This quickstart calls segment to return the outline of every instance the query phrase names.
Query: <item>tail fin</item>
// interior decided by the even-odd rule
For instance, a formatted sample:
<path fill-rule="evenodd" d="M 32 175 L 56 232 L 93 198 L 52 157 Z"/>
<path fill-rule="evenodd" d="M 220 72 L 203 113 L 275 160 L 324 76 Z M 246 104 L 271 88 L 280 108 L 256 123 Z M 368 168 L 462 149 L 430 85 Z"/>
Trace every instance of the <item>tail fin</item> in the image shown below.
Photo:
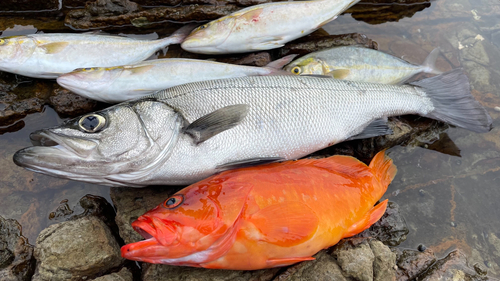
<path fill-rule="evenodd" d="M 456 69 L 437 76 L 414 82 L 410 84 L 416 86 L 423 88 L 430 99 L 434 107 L 433 111 L 423 116 L 442 121 L 476 132 L 489 132 L 492 128 L 492 119 L 482 105 L 477 102 L 471 94 L 469 81 L 467 77 L 461 69 Z"/>
<path fill-rule="evenodd" d="M 439 48 L 435 48 L 427 57 L 422 65 L 425 69 L 424 68 L 424 72 L 434 74 L 441 74 L 444 73 L 436 69 L 435 64 L 440 52 Z"/>
<path fill-rule="evenodd" d="M 385 212 L 387 207 L 388 199 L 386 199 L 375 206 L 359 221 L 350 226 L 346 232 L 343 236 L 343 238 L 350 237 L 360 233 L 368 228 L 376 222 L 383 216 Z"/>
<path fill-rule="evenodd" d="M 185 39 L 197 25 L 198 24 L 188 24 L 173 32 L 169 37 L 158 40 L 161 42 L 161 47 L 165 47 L 170 45 L 173 44 L 181 44 Z"/>
<path fill-rule="evenodd" d="M 297 55 L 298 54 L 292 54 L 271 62 L 265 66 L 263 67 L 269 70 L 271 72 L 267 75 L 293 75 L 291 74 L 293 73 L 282 70 L 283 67 L 291 62 Z"/>
<path fill-rule="evenodd" d="M 374 175 L 378 178 L 382 186 L 387 187 L 391 182 L 395 176 L 397 172 L 397 167 L 393 163 L 392 159 L 385 154 L 385 150 L 381 150 L 383 151 L 378 152 L 372 160 L 369 165 L 369 167 Z"/>

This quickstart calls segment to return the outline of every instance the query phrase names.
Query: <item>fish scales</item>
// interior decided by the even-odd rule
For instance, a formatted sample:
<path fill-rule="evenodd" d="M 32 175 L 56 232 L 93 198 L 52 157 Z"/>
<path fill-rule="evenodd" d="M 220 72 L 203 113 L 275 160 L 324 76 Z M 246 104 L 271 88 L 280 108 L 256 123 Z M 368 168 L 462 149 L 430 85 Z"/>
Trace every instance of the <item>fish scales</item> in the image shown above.
<path fill-rule="evenodd" d="M 272 77 L 247 78 L 209 81 L 192 84 L 183 85 L 162 91 L 153 96 L 179 111 L 185 119 L 191 122 L 222 107 L 235 104 L 250 104 L 249 114 L 237 127 L 221 133 L 204 143 L 194 147 L 188 136 L 184 141 L 179 141 L 166 166 L 162 167 L 161 173 L 169 174 L 169 178 L 180 183 L 185 179 L 194 176 L 199 179 L 204 178 L 207 167 L 213 174 L 215 166 L 230 162 L 234 159 L 242 159 L 273 156 L 288 159 L 298 158 L 335 143 L 345 140 L 345 136 L 356 135 L 374 119 L 388 116 L 419 112 L 425 114 L 433 109 L 432 104 L 422 91 L 411 86 L 400 87 L 365 83 L 354 83 L 323 78 L 311 78 L 299 79 L 295 77 L 276 76 Z M 182 162 L 198 164 L 183 166 Z M 283 146 L 275 145 L 283 142 Z"/>

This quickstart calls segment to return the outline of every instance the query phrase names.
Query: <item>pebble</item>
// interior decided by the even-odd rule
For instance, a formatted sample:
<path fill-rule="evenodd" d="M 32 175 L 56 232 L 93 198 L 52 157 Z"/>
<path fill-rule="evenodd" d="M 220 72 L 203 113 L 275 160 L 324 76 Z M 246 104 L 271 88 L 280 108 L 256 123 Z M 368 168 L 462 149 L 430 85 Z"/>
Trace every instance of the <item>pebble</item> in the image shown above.
<path fill-rule="evenodd" d="M 428 248 L 425 246 L 426 245 L 420 244 L 417 248 L 418 251 L 423 252 Z"/>
<path fill-rule="evenodd" d="M 458 225 L 456 223 L 452 221 L 450 224 L 452 227 L 456 227 Z"/>

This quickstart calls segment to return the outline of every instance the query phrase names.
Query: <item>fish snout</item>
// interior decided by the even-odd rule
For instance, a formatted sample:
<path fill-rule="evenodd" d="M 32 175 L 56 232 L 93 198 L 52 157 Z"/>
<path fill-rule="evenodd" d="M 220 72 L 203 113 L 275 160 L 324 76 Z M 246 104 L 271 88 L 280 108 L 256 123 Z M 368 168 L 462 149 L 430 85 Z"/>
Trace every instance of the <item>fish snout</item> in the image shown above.
<path fill-rule="evenodd" d="M 175 227 L 171 224 L 164 220 L 153 216 L 152 217 L 146 216 L 142 216 L 132 223 L 132 226 L 136 232 L 137 232 L 146 239 L 149 239 L 153 237 L 161 244 L 165 246 L 168 246 L 172 244 L 177 240 L 177 236 Z"/>

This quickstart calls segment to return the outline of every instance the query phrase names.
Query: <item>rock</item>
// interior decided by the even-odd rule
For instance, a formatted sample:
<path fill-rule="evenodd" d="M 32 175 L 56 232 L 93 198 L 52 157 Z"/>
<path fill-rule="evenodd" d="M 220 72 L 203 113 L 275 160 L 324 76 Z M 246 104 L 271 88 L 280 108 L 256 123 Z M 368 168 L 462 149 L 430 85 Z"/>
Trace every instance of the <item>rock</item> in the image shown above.
<path fill-rule="evenodd" d="M 131 272 L 125 267 L 118 272 L 113 273 L 99 277 L 95 279 L 92 280 L 94 281 L 131 281 L 133 280 L 133 276 Z"/>
<path fill-rule="evenodd" d="M 198 268 L 153 264 L 144 264 L 142 276 L 142 281 L 175 281 L 179 280 L 200 281 L 225 281 L 236 280 L 240 281 L 255 280 L 264 281 L 271 280 L 280 269 L 278 268 L 249 271 L 223 270 Z"/>
<path fill-rule="evenodd" d="M 26 0 L 2 0 L 0 3 L 0 14 L 4 14 L 7 12 L 15 13 L 19 12 L 36 11 L 44 10 L 49 11 L 51 10 L 54 11 L 59 9 L 59 0 L 36 1 Z"/>
<path fill-rule="evenodd" d="M 396 264 L 396 254 L 394 253 L 386 246 L 380 241 L 374 239 L 369 241 L 369 244 L 375 258 L 373 265 L 374 278 L 372 279 L 375 281 L 387 281 L 396 280 L 396 273 L 394 267 Z"/>
<path fill-rule="evenodd" d="M 94 2 L 87 2 L 85 6 L 89 13 L 93 16 L 112 16 L 125 14 L 135 12 L 137 12 L 141 10 L 140 6 L 136 3 L 128 0 L 98 0 Z"/>
<path fill-rule="evenodd" d="M 34 273 L 36 260 L 33 255 L 33 246 L 29 245 L 27 239 L 22 235 L 21 226 L 16 220 L 10 219 L 5 219 L 0 216 L 0 280 L 5 281 L 23 281 L 31 280 L 31 277 Z"/>
<path fill-rule="evenodd" d="M 110 196 L 117 211 L 115 220 L 118 226 L 120 235 L 126 244 L 127 244 L 143 240 L 143 237 L 133 230 L 133 228 L 129 225 L 140 216 L 158 205 L 180 189 L 180 187 L 165 187 L 153 186 L 139 189 L 134 188 L 112 187 L 110 190 Z"/>
<path fill-rule="evenodd" d="M 374 254 L 370 248 L 369 239 L 363 238 L 349 238 L 340 241 L 333 249 L 333 255 L 337 260 L 338 263 L 346 276 L 361 281 L 370 281 L 374 280 L 374 275 L 373 266 L 375 258 Z"/>
<path fill-rule="evenodd" d="M 406 236 L 409 232 L 406 223 L 404 219 L 399 211 L 399 207 L 396 202 L 389 201 L 387 207 L 386 211 L 383 216 L 368 229 L 354 237 L 371 237 L 375 238 L 379 240 L 386 245 L 391 246 L 397 246 L 406 240 Z"/>
<path fill-rule="evenodd" d="M 325 251 L 321 251 L 314 256 L 317 260 L 311 261 L 303 262 L 290 267 L 284 272 L 277 276 L 274 280 L 277 281 L 297 281 L 320 280 L 329 281 L 327 280 L 336 281 L 348 281 L 353 279 L 344 276 L 340 267 L 334 258 L 329 254 Z"/>
<path fill-rule="evenodd" d="M 119 266 L 123 263 L 123 259 L 120 255 L 120 247 L 107 226 L 102 221 L 97 218 L 92 216 L 87 216 L 76 220 L 64 222 L 52 225 L 42 231 L 37 239 L 35 249 L 35 257 L 38 262 L 35 274 L 32 280 L 78 280 L 95 277 L 103 274 L 110 270 Z"/>
<path fill-rule="evenodd" d="M 423 252 L 407 249 L 392 248 L 396 255 L 397 265 L 396 275 L 398 280 L 404 281 L 409 280 L 413 280 L 423 272 L 431 265 L 437 260 L 432 250 L 427 249 Z"/>
<path fill-rule="evenodd" d="M 61 87 L 56 87 L 53 92 L 49 99 L 49 104 L 54 108 L 56 112 L 63 116 L 74 117 L 93 111 L 97 108 L 97 102 L 93 100 L 83 97 Z"/>
<path fill-rule="evenodd" d="M 416 13 L 425 9 L 431 6 L 430 0 L 411 0 L 407 1 L 403 0 L 396 1 L 384 0 L 378 0 L 364 1 L 365 0 L 347 10 L 346 13 L 351 13 L 351 15 L 354 19 L 371 24 L 379 24 L 387 22 L 396 22 L 406 17 L 410 18 Z"/>
<path fill-rule="evenodd" d="M 418 275 L 418 280 L 426 281 L 437 280 L 465 280 L 472 281 L 495 280 L 487 277 L 485 271 L 479 267 L 473 268 L 468 265 L 466 255 L 459 250 L 455 250 L 450 253 L 444 258 L 434 263 L 426 272 L 419 276 Z"/>

